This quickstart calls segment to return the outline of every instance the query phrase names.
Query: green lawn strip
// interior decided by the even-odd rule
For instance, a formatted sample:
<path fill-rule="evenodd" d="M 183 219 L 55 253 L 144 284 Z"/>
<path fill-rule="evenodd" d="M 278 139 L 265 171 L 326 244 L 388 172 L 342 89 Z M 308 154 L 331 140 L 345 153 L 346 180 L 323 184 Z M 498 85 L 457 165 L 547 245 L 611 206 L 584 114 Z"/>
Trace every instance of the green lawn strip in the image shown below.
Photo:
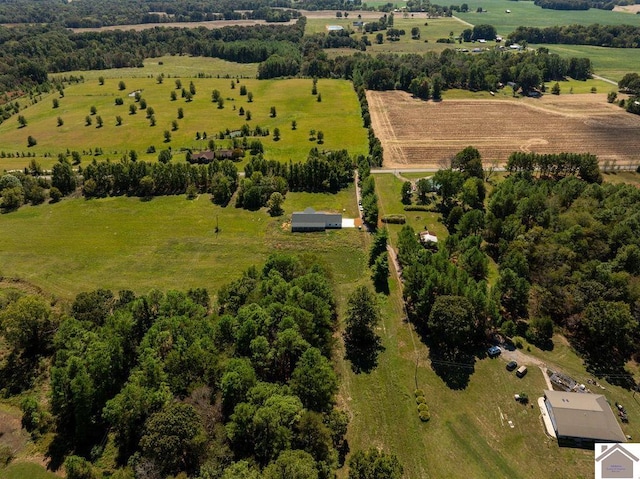
<path fill-rule="evenodd" d="M 47 95 L 39 102 L 21 111 L 29 123 L 23 128 L 18 128 L 17 116 L 0 125 L 0 143 L 2 151 L 21 154 L 34 153 L 45 168 L 51 166 L 59 154 L 74 150 L 83 153 L 83 161 L 90 161 L 97 147 L 104 153 L 96 158 L 117 160 L 134 149 L 141 160 L 155 160 L 160 149 L 172 148 L 178 160 L 184 160 L 184 154 L 178 151 L 183 148 L 206 149 L 210 138 L 221 131 L 239 129 L 246 123 L 252 128 L 259 126 L 270 130 L 271 136 L 261 137 L 267 158 L 282 161 L 304 161 L 311 147 L 327 149 L 348 149 L 353 155 L 366 153 L 367 141 L 356 96 L 351 83 L 343 80 L 319 80 L 318 91 L 322 96 L 322 103 L 311 93 L 312 83 L 310 79 L 276 80 L 243 80 L 232 89 L 230 79 L 201 78 L 182 82 L 187 91 L 192 80 L 197 89 L 192 102 L 185 102 L 172 79 L 166 79 L 161 85 L 153 78 L 129 78 L 125 80 L 126 90 L 120 91 L 118 78 L 108 78 L 101 87 L 95 79 L 65 88 L 65 98 L 59 99 L 59 108 L 52 108 L 52 101 L 57 93 Z M 129 111 L 129 104 L 139 106 L 129 94 L 138 90 L 154 112 L 156 123 L 153 127 L 145 112 L 140 110 L 133 116 Z M 23 169 L 29 162 L 29 158 L 0 158 L 0 169 Z M 325 133 L 322 146 L 308 140 L 310 129 Z M 219 90 L 224 99 L 224 108 L 220 109 L 210 100 L 213 89 Z M 242 84 L 255 95 L 252 103 L 239 93 Z M 241 107 L 252 112 L 252 120 L 238 114 Z M 36 137 L 37 145 L 27 149 L 27 136 Z M 274 128 L 280 128 L 281 141 L 273 141 Z M 207 140 L 196 140 L 196 132 L 207 132 Z M 168 129 L 171 133 L 171 142 L 165 142 L 164 133 Z M 227 148 L 229 140 L 219 140 L 217 145 Z M 176 91 L 178 100 L 170 101 L 170 91 Z M 117 97 L 124 98 L 124 105 L 114 105 Z M 96 116 L 101 116 L 104 124 L 98 129 Z M 156 153 L 146 154 L 148 146 L 155 146 Z M 270 118 L 270 108 L 276 107 L 276 118 Z M 116 126 L 116 116 L 122 116 L 122 126 Z M 57 127 L 57 117 L 63 118 L 64 126 Z M 184 118 L 178 119 L 178 108 L 183 108 Z M 178 120 L 178 129 L 173 132 L 173 120 Z M 97 110 L 95 117 L 89 113 L 93 105 Z M 93 124 L 86 126 L 86 116 L 91 118 Z M 291 130 L 294 119 L 297 123 L 297 130 Z"/>
<path fill-rule="evenodd" d="M 222 208 L 211 203 L 207 194 L 192 201 L 185 200 L 185 196 L 159 197 L 147 202 L 134 198 L 121 197 L 92 200 L 70 199 L 57 204 L 24 207 L 13 213 L 0 216 L 0 227 L 3 232 L 3 246 L 0 256 L 3 276 L 22 278 L 62 298 L 69 299 L 79 292 L 102 287 L 114 290 L 133 289 L 141 294 L 152 288 L 185 290 L 196 287 L 207 287 L 212 294 L 223 284 L 238 276 L 249 266 L 262 263 L 270 253 L 278 250 L 320 254 L 341 280 L 348 281 L 356 280 L 361 273 L 363 233 L 354 228 L 307 235 L 292 234 L 286 222 L 292 212 L 312 206 L 319 210 L 338 210 L 355 217 L 355 193 L 352 187 L 335 195 L 313 195 L 290 192 L 284 204 L 285 216 L 271 219 L 265 211 L 252 212 L 230 206 Z M 221 233 L 215 234 L 216 223 Z"/>
<path fill-rule="evenodd" d="M 58 477 L 41 466 L 41 465 L 29 462 L 12 462 L 4 469 L 0 469 L 0 478 L 5 479 L 57 479 Z"/>

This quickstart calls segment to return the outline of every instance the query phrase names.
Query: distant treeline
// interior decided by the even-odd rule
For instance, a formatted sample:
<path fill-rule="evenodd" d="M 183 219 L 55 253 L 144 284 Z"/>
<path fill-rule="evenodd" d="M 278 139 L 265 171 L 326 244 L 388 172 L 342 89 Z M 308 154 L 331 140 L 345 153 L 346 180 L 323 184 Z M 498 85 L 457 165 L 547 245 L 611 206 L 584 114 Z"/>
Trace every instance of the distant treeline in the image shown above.
<path fill-rule="evenodd" d="M 143 31 L 113 31 L 74 33 L 58 26 L 19 26 L 10 28 L 0 27 L 0 43 L 2 50 L 0 61 L 0 91 L 24 90 L 47 81 L 47 73 L 77 70 L 92 70 L 129 67 L 141 67 L 145 58 L 181 54 L 222 58 L 227 60 L 244 63 L 265 61 L 274 54 L 298 54 L 300 41 L 304 33 L 305 20 L 301 19 L 294 25 L 259 25 L 251 28 L 232 26 L 211 30 L 203 29 L 189 29 L 158 27 Z"/>
<path fill-rule="evenodd" d="M 61 2 L 54 0 L 43 0 L 36 2 L 25 0 L 18 0 L 10 2 L 1 2 L 0 7 L 0 23 L 55 23 L 68 28 L 93 28 L 105 26 L 143 23 L 188 22 L 219 20 L 234 20 L 244 18 L 272 21 L 287 21 L 300 15 L 296 10 L 277 10 L 271 7 L 283 7 L 288 8 L 292 6 L 290 0 L 184 0 L 179 2 L 167 1 L 123 0 L 105 3 L 99 0 L 84 0 L 80 2 Z"/>
<path fill-rule="evenodd" d="M 625 0 L 611 0 L 607 1 L 597 0 L 534 0 L 534 4 L 546 9 L 565 10 L 587 10 L 591 8 L 606 10 L 612 10 L 617 5 L 626 5 L 629 3 Z"/>
<path fill-rule="evenodd" d="M 544 28 L 520 26 L 508 36 L 510 40 L 516 42 L 525 41 L 532 44 L 546 43 L 551 44 L 563 44 L 590 45 L 621 48 L 640 48 L 640 27 L 629 25 L 579 25 L 575 25 L 555 26 Z"/>

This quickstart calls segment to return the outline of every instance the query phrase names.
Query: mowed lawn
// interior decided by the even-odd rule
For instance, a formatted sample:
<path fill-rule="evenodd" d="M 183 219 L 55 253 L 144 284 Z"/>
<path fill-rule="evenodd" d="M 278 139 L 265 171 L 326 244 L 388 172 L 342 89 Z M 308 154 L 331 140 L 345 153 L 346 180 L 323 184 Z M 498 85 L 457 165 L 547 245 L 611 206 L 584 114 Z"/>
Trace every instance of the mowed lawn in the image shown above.
<path fill-rule="evenodd" d="M 268 80 L 242 79 L 239 84 L 230 79 L 182 77 L 182 86 L 188 90 L 192 81 L 197 91 L 191 102 L 185 101 L 172 78 L 166 78 L 160 85 L 155 78 L 111 78 L 106 76 L 104 85 L 95 78 L 66 88 L 57 108 L 53 108 L 53 99 L 58 97 L 57 92 L 44 96 L 41 101 L 21 111 L 28 123 L 25 128 L 19 128 L 17 115 L 0 125 L 0 151 L 33 154 L 44 167 L 50 167 L 60 153 L 76 150 L 83 154 L 83 161 L 90 161 L 97 148 L 103 150 L 99 158 L 117 160 L 134 149 L 140 159 L 154 160 L 160 150 L 171 148 L 178 160 L 184 160 L 182 149 L 206 149 L 210 138 L 222 131 L 240 129 L 246 122 L 252 129 L 258 126 L 272 133 L 261 138 L 267 158 L 284 161 L 304 162 L 312 146 L 327 149 L 347 149 L 352 155 L 367 153 L 367 134 L 364 128 L 356 95 L 350 82 L 342 80 L 320 80 L 317 86 L 322 102 L 311 94 L 312 83 L 311 79 Z M 28 165 L 29 158 L 0 158 L 0 169 L 21 169 Z M 132 95 L 139 90 L 148 107 L 153 108 L 156 124 L 152 127 L 147 112 L 141 110 Z M 323 131 L 324 143 L 320 145 L 310 139 L 310 130 Z M 212 90 L 219 90 L 224 101 L 223 108 L 212 102 Z M 243 85 L 253 94 L 253 102 L 239 93 Z M 229 139 L 215 141 L 218 147 L 229 148 Z M 28 135 L 37 140 L 37 146 L 27 147 Z M 275 142 L 273 134 L 276 127 L 280 130 L 280 140 Z M 207 140 L 196 140 L 196 133 L 206 133 Z M 156 154 L 145 153 L 150 146 L 156 147 Z M 138 107 L 136 114 L 130 114 L 130 104 Z M 173 90 L 177 93 L 177 101 L 171 101 L 170 95 Z M 178 108 L 183 108 L 184 118 L 178 119 Z M 119 96 L 125 103 L 119 106 L 114 103 Z M 122 117 L 122 125 L 116 126 L 116 116 Z M 170 141 L 165 141 L 164 131 L 171 133 Z M 126 88 L 119 91 L 119 81 L 124 81 Z M 102 117 L 103 127 L 98 127 L 97 116 Z M 271 106 L 276 108 L 276 117 L 271 117 Z M 57 126 L 57 117 L 62 118 L 64 125 Z M 246 120 L 246 111 L 251 111 L 251 121 Z M 297 130 L 292 129 L 292 121 L 297 122 Z M 95 116 L 90 113 L 94 105 L 97 111 Z M 178 122 L 177 131 L 172 124 L 174 120 Z M 91 126 L 86 124 L 87 115 L 91 120 Z M 241 107 L 245 115 L 239 115 Z"/>
<path fill-rule="evenodd" d="M 94 200 L 70 199 L 56 204 L 22 208 L 16 212 L 0 216 L 0 227 L 3 237 L 0 253 L 0 275 L 24 279 L 63 299 L 72 299 L 77 293 L 98 288 L 130 289 L 143 294 L 152 288 L 185 290 L 203 286 L 213 294 L 222 285 L 236 278 L 251 265 L 261 265 L 269 254 L 280 251 L 301 254 L 315 254 L 332 269 L 337 283 L 346 288 L 364 276 L 365 234 L 355 229 L 335 230 L 324 233 L 292 234 L 287 223 L 291 213 L 311 206 L 319 210 L 345 211 L 345 215 L 355 217 L 357 213 L 354 187 L 335 194 L 288 193 L 284 206 L 286 214 L 279 218 L 271 218 L 264 210 L 252 212 L 230 206 L 223 208 L 212 204 L 208 195 L 202 195 L 190 202 L 184 196 L 158 197 L 146 203 L 135 198 L 118 197 Z M 219 234 L 214 233 L 217 224 L 220 230 Z"/>

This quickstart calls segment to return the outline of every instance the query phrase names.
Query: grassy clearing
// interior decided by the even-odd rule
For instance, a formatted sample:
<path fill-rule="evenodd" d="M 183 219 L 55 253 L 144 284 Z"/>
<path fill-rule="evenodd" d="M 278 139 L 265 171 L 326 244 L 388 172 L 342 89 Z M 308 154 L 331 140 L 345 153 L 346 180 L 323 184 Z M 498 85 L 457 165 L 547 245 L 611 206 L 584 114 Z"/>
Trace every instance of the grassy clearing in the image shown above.
<path fill-rule="evenodd" d="M 25 128 L 18 128 L 17 116 L 0 125 L 0 144 L 4 152 L 35 153 L 44 167 L 51 166 L 59 153 L 69 150 L 84 152 L 84 162 L 91 159 L 91 150 L 102 148 L 103 158 L 119 159 L 130 150 L 135 150 L 141 159 L 154 160 L 158 154 L 145 154 L 151 144 L 159 151 L 170 147 L 175 151 L 185 148 L 206 149 L 210 138 L 222 130 L 235 130 L 247 123 L 253 128 L 258 125 L 269 130 L 280 129 L 281 139 L 274 142 L 273 135 L 261 138 L 267 158 L 283 161 L 304 161 L 311 147 L 348 150 L 353 154 L 365 154 L 367 148 L 366 131 L 362 126 L 359 106 L 351 83 L 343 80 L 319 80 L 318 91 L 322 96 L 322 103 L 311 92 L 312 80 L 243 80 L 232 89 L 230 79 L 203 78 L 192 80 L 197 90 L 192 102 L 186 102 L 175 88 L 174 79 L 166 79 L 159 85 L 155 78 L 126 78 L 126 90 L 119 91 L 120 79 L 106 77 L 102 87 L 96 78 L 67 88 L 58 108 L 52 108 L 52 100 L 58 93 L 51 94 L 21 112 L 29 122 Z M 151 127 L 145 112 L 139 109 L 135 115 L 130 115 L 129 106 L 136 103 L 134 98 L 127 96 L 138 90 L 155 113 L 156 125 Z M 20 169 L 28 165 L 29 158 L 0 158 L 0 169 Z M 324 132 L 325 138 L 323 146 L 308 140 L 311 129 Z M 218 89 L 225 100 L 222 110 L 210 100 L 213 89 Z M 240 94 L 240 88 L 243 84 L 254 96 L 253 103 Z M 195 140 L 196 132 L 208 132 L 208 140 Z M 27 149 L 27 136 L 33 136 L 39 143 Z M 240 107 L 251 112 L 252 120 L 239 115 Z M 164 133 L 171 131 L 171 142 L 165 142 Z M 178 99 L 171 102 L 170 91 L 176 91 Z M 183 108 L 184 118 L 178 120 L 178 108 Z M 124 105 L 114 105 L 117 97 L 123 98 Z M 104 126 L 97 128 L 97 116 L 102 118 Z M 116 126 L 116 116 L 122 116 L 122 126 Z M 276 107 L 277 117 L 271 118 L 270 109 Z M 57 127 L 57 117 L 63 118 L 64 126 Z M 220 140 L 218 144 L 227 148 L 229 140 Z M 184 80 L 181 85 L 188 90 L 190 80 Z M 96 106 L 97 115 L 90 114 L 91 106 Z M 92 125 L 86 126 L 86 116 L 91 117 Z M 178 121 L 178 129 L 173 131 L 173 120 Z M 298 123 L 295 132 L 291 125 L 294 120 Z"/>
<path fill-rule="evenodd" d="M 129 78 L 142 78 L 151 76 L 164 75 L 168 78 L 196 78 L 200 76 L 229 77 L 256 78 L 258 63 L 236 63 L 216 58 L 202 57 L 194 57 L 183 55 L 166 55 L 166 56 L 144 59 L 143 68 L 125 68 L 104 70 L 74 71 L 50 75 L 54 78 L 69 77 L 70 75 L 81 76 L 88 80 L 95 79 L 96 81 L 99 77 L 124 79 Z"/>
<path fill-rule="evenodd" d="M 5 479 L 57 479 L 59 477 L 37 464 L 28 462 L 14 462 L 1 471 L 0 469 L 0 478 Z"/>
<path fill-rule="evenodd" d="M 303 193 L 289 193 L 284 204 L 285 217 L 271 219 L 264 211 L 252 212 L 232 207 L 221 208 L 212 204 L 205 195 L 189 202 L 184 197 L 159 197 L 145 203 L 135 198 L 111 198 L 96 200 L 67 200 L 57 204 L 22 208 L 14 213 L 0 216 L 0 228 L 3 232 L 3 246 L 0 256 L 3 276 L 22 278 L 62 298 L 69 299 L 79 292 L 102 287 L 114 290 L 131 289 L 143 293 L 152 288 L 184 290 L 195 287 L 206 287 L 212 292 L 253 264 L 260 264 L 271 253 L 278 250 L 317 254 L 333 268 L 338 282 L 347 283 L 358 280 L 362 274 L 363 234 L 353 229 L 306 235 L 292 234 L 284 223 L 290 213 L 312 206 L 319 210 L 346 210 L 344 215 L 357 216 L 354 187 L 334 195 L 310 195 Z M 219 236 L 215 235 L 216 220 L 221 230 Z"/>

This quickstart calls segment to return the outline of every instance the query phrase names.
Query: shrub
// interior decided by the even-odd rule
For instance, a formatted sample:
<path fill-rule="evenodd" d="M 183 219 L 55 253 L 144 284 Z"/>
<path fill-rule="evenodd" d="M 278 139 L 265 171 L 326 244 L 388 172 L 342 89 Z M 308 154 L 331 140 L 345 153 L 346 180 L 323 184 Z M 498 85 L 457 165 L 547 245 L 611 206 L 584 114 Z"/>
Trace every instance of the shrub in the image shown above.
<path fill-rule="evenodd" d="M 58 188 L 56 187 L 52 187 L 49 192 L 49 196 L 52 203 L 54 203 L 58 202 L 62 198 L 62 194 Z"/>
<path fill-rule="evenodd" d="M 418 404 L 418 412 L 428 411 L 428 407 L 425 403 L 422 403 Z"/>
<path fill-rule="evenodd" d="M 416 399 L 416 403 L 418 404 L 422 404 L 426 403 L 426 400 L 424 396 L 417 396 Z"/>
<path fill-rule="evenodd" d="M 426 422 L 430 420 L 430 413 L 427 411 L 422 411 L 419 413 L 419 417 L 421 421 Z"/>
<path fill-rule="evenodd" d="M 12 450 L 9 445 L 0 445 L 0 467 L 4 467 L 7 466 L 14 457 Z"/>
<path fill-rule="evenodd" d="M 396 224 L 404 224 L 406 223 L 406 219 L 405 215 L 394 214 L 390 214 L 388 215 L 384 215 L 381 220 L 383 223 Z"/>
<path fill-rule="evenodd" d="M 197 187 L 192 184 L 187 187 L 186 194 L 187 199 L 192 200 L 196 198 L 198 193 Z"/>
<path fill-rule="evenodd" d="M 424 393 L 422 389 L 416 389 L 414 392 L 415 397 L 422 396 L 424 396 Z"/>
<path fill-rule="evenodd" d="M 524 342 L 523 338 L 518 336 L 512 338 L 514 344 L 516 348 L 521 349 L 523 348 Z"/>
<path fill-rule="evenodd" d="M 427 205 L 405 205 L 403 209 L 406 211 L 431 211 L 431 207 Z"/>

